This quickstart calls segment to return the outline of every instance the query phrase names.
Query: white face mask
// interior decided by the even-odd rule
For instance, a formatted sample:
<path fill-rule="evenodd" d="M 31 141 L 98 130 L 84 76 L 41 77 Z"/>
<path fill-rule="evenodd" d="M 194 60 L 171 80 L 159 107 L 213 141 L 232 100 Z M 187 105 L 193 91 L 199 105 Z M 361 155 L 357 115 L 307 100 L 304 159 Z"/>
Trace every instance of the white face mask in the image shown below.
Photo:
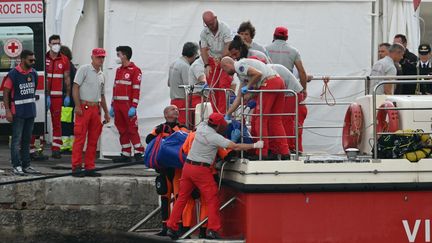
<path fill-rule="evenodd" d="M 55 44 L 51 46 L 51 50 L 56 53 L 58 53 L 60 50 L 61 46 L 59 44 Z"/>
<path fill-rule="evenodd" d="M 120 58 L 116 58 L 115 61 L 117 64 L 122 64 L 122 62 Z"/>

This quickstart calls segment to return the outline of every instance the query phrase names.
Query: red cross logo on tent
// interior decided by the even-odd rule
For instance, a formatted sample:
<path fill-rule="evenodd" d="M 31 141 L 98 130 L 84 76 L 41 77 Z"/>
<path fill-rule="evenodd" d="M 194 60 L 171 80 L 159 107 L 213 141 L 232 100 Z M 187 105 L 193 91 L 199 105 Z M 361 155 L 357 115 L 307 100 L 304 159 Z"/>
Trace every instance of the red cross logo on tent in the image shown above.
<path fill-rule="evenodd" d="M 3 48 L 6 55 L 12 58 L 18 57 L 21 53 L 23 48 L 22 45 L 22 43 L 17 39 L 7 39 L 5 43 L 4 48 Z"/>

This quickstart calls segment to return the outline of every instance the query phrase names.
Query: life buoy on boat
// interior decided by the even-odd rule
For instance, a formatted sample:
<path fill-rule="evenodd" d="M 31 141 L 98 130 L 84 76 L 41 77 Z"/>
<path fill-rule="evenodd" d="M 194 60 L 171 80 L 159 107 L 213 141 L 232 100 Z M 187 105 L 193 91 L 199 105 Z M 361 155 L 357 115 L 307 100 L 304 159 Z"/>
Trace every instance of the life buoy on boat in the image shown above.
<path fill-rule="evenodd" d="M 400 129 L 399 128 L 399 114 L 397 110 L 383 109 L 379 109 L 377 115 L 377 132 L 395 132 Z M 394 104 L 390 101 L 386 101 L 380 105 L 380 108 L 395 108 Z"/>
<path fill-rule="evenodd" d="M 361 134 L 363 126 L 363 114 L 360 105 L 356 103 L 352 103 L 349 107 L 345 115 L 344 122 L 342 138 L 342 143 L 344 150 L 351 148 L 358 148 L 361 141 Z"/>

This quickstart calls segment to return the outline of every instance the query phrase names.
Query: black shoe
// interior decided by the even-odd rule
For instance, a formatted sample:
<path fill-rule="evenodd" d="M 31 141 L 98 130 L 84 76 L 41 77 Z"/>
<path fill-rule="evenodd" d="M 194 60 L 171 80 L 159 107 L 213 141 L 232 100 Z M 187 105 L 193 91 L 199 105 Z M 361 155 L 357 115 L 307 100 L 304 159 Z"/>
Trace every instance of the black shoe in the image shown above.
<path fill-rule="evenodd" d="M 290 150 L 291 155 L 292 154 L 296 154 L 296 151 L 294 150 Z M 301 150 L 300 152 L 299 150 L 299 156 L 303 155 L 302 154 Z"/>
<path fill-rule="evenodd" d="M 75 168 L 77 169 L 73 169 L 72 172 L 73 173 L 72 176 L 75 177 L 84 177 L 85 175 L 85 171 L 81 168 Z"/>
<path fill-rule="evenodd" d="M 101 177 L 102 175 L 102 174 L 97 172 L 93 170 L 90 170 L 85 172 L 85 176 L 92 177 Z"/>
<path fill-rule="evenodd" d="M 142 162 L 143 160 L 143 154 L 141 153 L 135 153 L 134 156 L 135 162 Z"/>
<path fill-rule="evenodd" d="M 52 151 L 52 156 L 51 157 L 55 159 L 61 159 L 62 156 L 61 155 L 60 151 Z"/>
<path fill-rule="evenodd" d="M 206 236 L 206 232 L 207 228 L 205 227 L 200 227 L 199 236 L 198 234 L 199 239 L 203 239 L 206 238 L 207 234 Z"/>
<path fill-rule="evenodd" d="M 178 235 L 181 236 L 185 234 L 186 232 L 190 230 L 190 227 L 183 227 L 183 225 L 180 231 L 179 229 Z M 190 235 L 185 238 L 186 239 L 191 239 L 191 236 Z"/>
<path fill-rule="evenodd" d="M 161 231 L 155 234 L 155 235 L 160 236 L 167 236 L 167 231 L 168 229 L 165 223 L 164 224 L 163 222 Z"/>
<path fill-rule="evenodd" d="M 179 237 L 178 232 L 170 228 L 168 228 L 167 232 L 167 236 L 168 236 L 173 240 L 177 240 Z"/>
<path fill-rule="evenodd" d="M 281 160 L 290 160 L 290 154 L 285 154 L 287 155 L 281 155 Z"/>
<path fill-rule="evenodd" d="M 113 163 L 126 163 L 131 162 L 131 158 L 122 154 L 121 155 L 121 156 L 117 158 L 115 158 L 113 159 Z"/>
<path fill-rule="evenodd" d="M 216 231 L 210 230 L 207 232 L 207 237 L 205 238 L 210 239 L 222 239 Z"/>
<path fill-rule="evenodd" d="M 254 154 L 250 155 L 244 155 L 244 158 L 249 159 L 247 160 L 254 161 L 259 160 L 259 156 Z"/>
<path fill-rule="evenodd" d="M 48 156 L 46 156 L 41 153 L 37 152 L 34 152 L 30 154 L 30 157 L 31 161 L 44 161 L 49 159 Z"/>

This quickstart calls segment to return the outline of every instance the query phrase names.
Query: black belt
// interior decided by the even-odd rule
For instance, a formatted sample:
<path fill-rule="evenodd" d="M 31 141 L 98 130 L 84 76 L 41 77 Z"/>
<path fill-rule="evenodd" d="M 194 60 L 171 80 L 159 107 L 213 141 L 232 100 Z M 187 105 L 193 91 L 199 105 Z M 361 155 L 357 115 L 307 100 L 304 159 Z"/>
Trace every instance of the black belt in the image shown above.
<path fill-rule="evenodd" d="M 186 164 L 187 163 L 194 165 L 208 167 L 212 166 L 211 165 L 207 163 L 201 162 L 197 162 L 189 160 L 186 160 Z"/>

